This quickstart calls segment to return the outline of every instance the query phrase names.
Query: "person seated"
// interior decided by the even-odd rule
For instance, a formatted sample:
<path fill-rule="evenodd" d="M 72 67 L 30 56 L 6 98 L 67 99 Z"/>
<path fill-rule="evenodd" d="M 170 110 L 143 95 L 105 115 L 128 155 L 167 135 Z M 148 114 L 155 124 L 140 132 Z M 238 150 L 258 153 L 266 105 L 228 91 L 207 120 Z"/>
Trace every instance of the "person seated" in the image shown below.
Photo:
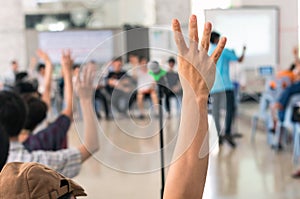
<path fill-rule="evenodd" d="M 5 166 L 0 174 L 0 187 L 1 185 L 0 194 L 1 198 L 18 199 L 20 198 L 25 199 L 34 199 L 38 198 L 51 199 L 73 199 L 77 196 L 87 196 L 83 188 L 74 181 L 62 175 L 55 171 L 50 168 L 38 163 L 30 163 L 12 162 L 14 163 L 9 163 Z"/>
<path fill-rule="evenodd" d="M 130 52 L 128 55 L 128 63 L 126 63 L 123 67 L 124 70 L 128 72 L 126 73 L 133 78 L 135 80 L 137 80 L 137 74 L 139 63 L 139 57 L 137 53 L 135 52 Z"/>
<path fill-rule="evenodd" d="M 7 134 L 2 127 L 1 125 L 0 128 L 0 173 L 2 169 L 6 162 L 8 156 L 9 146 L 9 139 Z"/>
<path fill-rule="evenodd" d="M 139 111 L 139 116 L 140 120 L 145 118 L 144 101 L 144 97 L 148 94 L 151 98 L 152 102 L 155 107 L 156 114 L 158 114 L 158 97 L 156 91 L 156 84 L 154 78 L 150 75 L 148 70 L 147 65 L 148 60 L 144 56 L 140 56 L 139 59 L 139 67 L 137 73 L 137 103 Z"/>
<path fill-rule="evenodd" d="M 31 94 L 24 94 L 24 91 L 22 91 L 24 99 L 27 105 L 28 109 L 28 113 L 24 127 L 22 131 L 19 136 L 19 141 L 23 143 L 25 147 L 28 151 L 39 150 L 46 150 L 55 151 L 61 149 L 67 148 L 67 133 L 69 129 L 71 122 L 73 113 L 72 104 L 73 97 L 72 78 L 71 69 L 72 65 L 72 61 L 70 56 L 70 52 L 65 53 L 67 54 L 63 54 L 61 63 L 64 77 L 64 94 L 66 105 L 58 117 L 44 128 L 37 132 L 38 133 L 33 133 L 36 128 L 46 117 L 48 108 L 45 102 L 39 98 Z"/>
<path fill-rule="evenodd" d="M 111 96 L 111 101 L 113 106 L 118 112 L 126 115 L 132 103 L 132 99 L 131 101 L 130 98 L 133 93 L 135 86 L 134 80 L 129 76 L 126 73 L 126 71 L 122 70 L 122 65 L 123 65 L 121 56 L 113 59 L 112 64 L 112 71 L 109 72 L 107 76 L 107 80 L 106 89 Z"/>
<path fill-rule="evenodd" d="M 95 69 L 86 66 L 83 70 L 82 78 L 77 79 L 75 87 L 80 100 L 81 107 L 85 107 L 82 110 L 83 114 L 84 136 L 83 144 L 74 148 L 63 149 L 56 151 L 45 151 L 39 150 L 29 152 L 19 140 L 19 136 L 24 126 L 27 115 L 27 109 L 26 104 L 22 98 L 16 93 L 8 91 L 0 91 L 0 125 L 2 125 L 10 140 L 10 147 L 7 162 L 38 162 L 51 168 L 68 177 L 74 177 L 79 173 L 82 163 L 86 160 L 99 149 L 99 145 L 97 127 L 96 118 L 94 114 L 92 103 L 93 83 L 93 74 L 95 73 Z M 69 60 L 66 56 L 63 59 Z M 65 64 L 69 66 L 71 64 Z"/>
<path fill-rule="evenodd" d="M 176 97 L 176 99 L 177 103 L 179 103 L 179 99 L 177 99 L 177 98 L 182 96 L 182 90 L 181 85 L 179 79 L 178 73 L 174 70 L 175 64 L 176 63 L 174 58 L 172 57 L 170 57 L 168 61 L 168 64 L 169 68 L 166 74 L 167 82 L 168 87 L 166 88 L 165 97 L 165 102 L 166 110 L 169 116 L 171 115 L 170 108 L 170 98 L 172 97 Z"/>
<path fill-rule="evenodd" d="M 271 114 L 273 121 L 273 128 L 270 129 L 270 133 L 271 132 L 275 133 L 276 125 L 277 127 L 277 123 L 278 119 L 281 123 L 285 120 L 285 111 L 292 96 L 296 94 L 300 93 L 300 62 L 298 56 L 298 50 L 294 48 L 295 63 L 290 68 L 290 69 L 292 84 L 284 88 L 284 89 L 280 94 L 278 98 L 275 103 L 271 105 Z M 279 144 L 279 148 L 282 148 L 281 144 L 280 146 Z"/>
<path fill-rule="evenodd" d="M 94 100 L 95 111 L 98 119 L 101 119 L 100 106 L 100 102 L 102 106 L 103 104 L 106 119 L 108 120 L 110 119 L 109 114 L 109 109 L 107 97 L 103 90 L 105 89 L 105 80 L 102 76 L 98 81 L 97 84 L 95 81 L 95 102 Z M 96 62 L 92 60 L 87 63 L 87 65 L 91 65 L 96 68 L 98 67 Z M 75 68 L 74 73 L 75 77 L 77 72 L 77 75 L 79 71 L 76 71 L 80 69 L 76 69 Z"/>

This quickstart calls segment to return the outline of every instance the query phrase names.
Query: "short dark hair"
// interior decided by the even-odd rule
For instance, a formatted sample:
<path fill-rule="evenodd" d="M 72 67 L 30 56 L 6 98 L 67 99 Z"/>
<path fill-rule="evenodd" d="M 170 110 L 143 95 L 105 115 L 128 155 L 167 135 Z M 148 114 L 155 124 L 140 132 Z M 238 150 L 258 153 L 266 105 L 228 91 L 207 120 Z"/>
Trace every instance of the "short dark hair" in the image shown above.
<path fill-rule="evenodd" d="M 78 68 L 80 68 L 80 64 L 74 64 L 72 67 L 73 71 L 74 70 Z"/>
<path fill-rule="evenodd" d="M 112 60 L 112 62 L 116 62 L 117 61 L 122 62 L 123 60 L 121 56 L 117 57 L 114 57 Z"/>
<path fill-rule="evenodd" d="M 175 65 L 175 61 L 176 62 L 174 57 L 170 57 L 168 60 L 168 63 L 174 63 Z"/>
<path fill-rule="evenodd" d="M 12 65 L 17 64 L 17 61 L 16 60 L 12 60 L 11 63 Z"/>
<path fill-rule="evenodd" d="M 141 55 L 139 56 L 138 57 L 138 61 L 141 62 L 143 60 L 149 61 L 148 60 L 145 56 Z"/>
<path fill-rule="evenodd" d="M 38 88 L 36 84 L 35 86 L 32 82 L 26 81 L 22 82 L 15 83 L 17 84 L 14 87 L 14 91 L 17 92 L 17 93 L 23 95 L 21 94 L 32 93 L 38 92 Z"/>
<path fill-rule="evenodd" d="M 8 135 L 10 137 L 14 137 L 19 135 L 21 131 L 21 130 L 24 126 L 26 117 L 27 117 L 27 107 L 24 101 L 18 94 L 11 91 L 0 91 L 0 124 Z"/>
<path fill-rule="evenodd" d="M 28 109 L 28 113 L 27 117 L 25 121 L 24 129 L 26 129 L 32 131 L 36 128 L 37 125 L 43 121 L 46 117 L 48 108 L 45 102 L 38 98 L 29 94 L 30 95 L 24 95 L 23 98 L 25 101 L 27 105 Z"/>
<path fill-rule="evenodd" d="M 290 66 L 289 71 L 293 71 L 296 67 L 295 63 L 292 63 Z"/>
<path fill-rule="evenodd" d="M 220 38 L 220 34 L 214 31 L 212 32 L 211 33 L 210 42 L 212 43 L 216 43 L 216 40 Z"/>
<path fill-rule="evenodd" d="M 17 82 L 26 81 L 24 80 L 28 77 L 28 73 L 26 72 L 18 72 L 17 74 L 16 72 L 15 78 L 15 82 Z"/>
<path fill-rule="evenodd" d="M 2 126 L 0 124 L 0 173 L 7 160 L 9 148 L 9 139 L 7 134 Z"/>
<path fill-rule="evenodd" d="M 38 63 L 37 70 L 38 71 L 42 70 L 40 69 L 45 69 L 45 64 L 41 63 L 39 65 Z"/>

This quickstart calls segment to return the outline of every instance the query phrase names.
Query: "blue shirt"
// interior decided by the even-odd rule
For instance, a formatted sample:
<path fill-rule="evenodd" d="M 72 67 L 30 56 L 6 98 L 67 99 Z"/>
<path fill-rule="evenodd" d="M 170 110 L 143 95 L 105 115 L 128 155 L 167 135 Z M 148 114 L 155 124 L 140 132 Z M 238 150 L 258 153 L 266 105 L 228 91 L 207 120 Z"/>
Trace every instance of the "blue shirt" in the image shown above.
<path fill-rule="evenodd" d="M 236 61 L 240 58 L 238 58 L 233 50 L 230 50 L 225 48 L 222 53 L 216 65 L 216 74 L 215 81 L 210 93 L 213 93 L 222 92 L 226 90 L 233 90 L 234 88 L 234 86 L 230 79 L 229 67 L 229 63 L 232 61 Z M 216 44 L 211 44 L 210 48 L 209 49 L 208 54 L 211 55 L 217 46 Z"/>

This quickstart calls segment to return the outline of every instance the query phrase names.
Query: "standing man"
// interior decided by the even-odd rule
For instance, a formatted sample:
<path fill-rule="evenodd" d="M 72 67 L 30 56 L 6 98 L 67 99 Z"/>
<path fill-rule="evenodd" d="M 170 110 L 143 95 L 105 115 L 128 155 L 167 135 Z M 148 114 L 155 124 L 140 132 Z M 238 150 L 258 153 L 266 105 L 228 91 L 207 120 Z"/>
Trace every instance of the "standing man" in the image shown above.
<path fill-rule="evenodd" d="M 230 79 L 229 64 L 233 61 L 242 62 L 244 58 L 246 47 L 243 47 L 242 55 L 238 58 L 234 51 L 225 48 L 222 53 L 217 63 L 216 68 L 216 75 L 214 84 L 212 89 L 210 93 L 212 98 L 212 113 L 215 120 L 217 130 L 219 134 L 219 143 L 222 144 L 224 139 L 229 143 L 231 147 L 235 147 L 236 145 L 232 138 L 231 133 L 231 128 L 232 122 L 234 118 L 235 112 L 235 106 L 234 85 Z M 220 108 L 221 110 L 220 104 L 226 100 L 226 109 L 225 124 L 225 128 L 224 133 L 226 134 L 222 137 L 220 136 L 221 132 L 220 123 Z M 211 33 L 210 41 L 211 45 L 208 53 L 210 56 L 215 49 L 218 43 L 220 38 L 220 34 L 216 32 Z"/>

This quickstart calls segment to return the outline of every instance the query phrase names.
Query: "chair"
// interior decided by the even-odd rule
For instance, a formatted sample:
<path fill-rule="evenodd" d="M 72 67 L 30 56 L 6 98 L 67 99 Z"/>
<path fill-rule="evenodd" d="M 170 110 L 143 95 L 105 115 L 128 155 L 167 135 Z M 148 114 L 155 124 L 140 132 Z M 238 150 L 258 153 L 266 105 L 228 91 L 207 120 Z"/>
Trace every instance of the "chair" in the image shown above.
<path fill-rule="evenodd" d="M 294 135 L 295 138 L 297 130 L 297 127 L 296 129 L 297 124 L 291 121 L 292 111 L 294 105 L 298 102 L 300 102 L 300 94 L 294 94 L 289 101 L 288 105 L 286 108 L 285 114 L 285 118 L 283 122 L 278 121 L 278 125 L 276 126 L 274 139 L 273 140 L 273 145 L 278 149 L 279 144 L 281 136 L 284 136 L 285 140 L 284 138 L 285 145 L 287 142 L 287 138 L 286 140 L 287 134 L 287 129 L 292 129 L 292 131 Z M 297 141 L 296 137 L 295 139 L 294 137 L 294 141 Z"/>
<path fill-rule="evenodd" d="M 270 129 L 272 124 L 272 118 L 269 109 L 270 105 L 274 103 L 278 98 L 286 86 L 288 86 L 292 83 L 290 79 L 287 77 L 275 78 L 277 77 L 272 77 L 267 81 L 266 82 L 265 87 L 265 91 L 262 95 L 260 99 L 259 106 L 259 110 L 252 118 L 252 127 L 251 138 L 252 142 L 254 142 L 257 126 L 258 120 L 263 120 L 267 129 Z M 267 135 L 267 143 L 271 145 L 273 143 L 272 139 L 272 135 L 268 130 Z M 277 87 L 273 88 L 270 85 L 271 82 L 274 82 L 276 86 Z"/>
<path fill-rule="evenodd" d="M 294 126 L 294 140 L 293 155 L 293 163 L 296 165 L 298 163 L 300 155 L 300 124 L 298 123 L 297 122 Z"/>

